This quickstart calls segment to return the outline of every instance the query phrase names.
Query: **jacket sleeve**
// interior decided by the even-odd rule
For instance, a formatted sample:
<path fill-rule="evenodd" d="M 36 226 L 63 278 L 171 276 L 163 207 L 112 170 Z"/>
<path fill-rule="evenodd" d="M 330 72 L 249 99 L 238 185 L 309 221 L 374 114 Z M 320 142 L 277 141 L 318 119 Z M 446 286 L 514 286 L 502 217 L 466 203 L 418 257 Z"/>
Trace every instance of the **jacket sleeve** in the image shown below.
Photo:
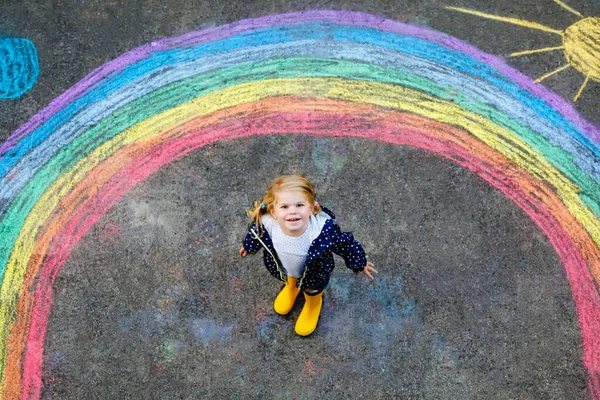
<path fill-rule="evenodd" d="M 348 232 L 342 232 L 337 224 L 334 227 L 336 232 L 334 244 L 332 247 L 332 251 L 340 256 L 344 259 L 346 266 L 355 272 L 361 272 L 367 264 L 366 255 L 362 246 L 359 242 L 354 239 L 352 233 Z"/>
<path fill-rule="evenodd" d="M 255 238 L 252 232 L 253 229 L 256 233 L 257 231 L 256 223 L 253 223 L 248 230 L 243 243 L 243 247 L 247 252 L 252 254 L 258 252 L 262 246 L 261 246 L 260 242 L 256 239 Z"/>

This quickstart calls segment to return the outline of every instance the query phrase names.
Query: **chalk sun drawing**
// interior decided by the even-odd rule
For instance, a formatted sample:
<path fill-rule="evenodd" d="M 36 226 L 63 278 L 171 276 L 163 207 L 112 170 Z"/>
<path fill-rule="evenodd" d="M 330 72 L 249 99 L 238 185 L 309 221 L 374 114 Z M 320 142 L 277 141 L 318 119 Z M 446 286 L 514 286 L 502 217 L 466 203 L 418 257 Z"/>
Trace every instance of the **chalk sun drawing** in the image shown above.
<path fill-rule="evenodd" d="M 254 19 L 160 40 L 141 46 L 98 68 L 51 103 L 14 132 L 0 147 L 0 376 L 2 399 L 40 398 L 42 385 L 42 361 L 54 279 L 83 235 L 129 190 L 165 165 L 214 141 L 258 135 L 291 134 L 357 137 L 425 149 L 441 155 L 476 173 L 521 207 L 548 238 L 563 263 L 575 303 L 582 342 L 583 364 L 588 372 L 588 385 L 594 399 L 600 400 L 600 205 L 600 132 L 563 99 L 507 65 L 504 61 L 445 34 L 362 13 L 335 11 L 308 11 Z"/>
<path fill-rule="evenodd" d="M 532 50 L 528 50 L 512 53 L 511 57 L 554 51 L 563 50 L 567 63 L 535 80 L 537 84 L 545 79 L 571 67 L 582 73 L 585 79 L 573 99 L 574 103 L 578 100 L 590 79 L 600 83 L 600 17 L 585 17 L 580 13 L 559 0 L 553 1 L 565 9 L 582 18 L 562 31 L 545 26 L 541 24 L 515 18 L 503 17 L 472 10 L 456 7 L 445 7 L 448 9 L 481 17 L 505 22 L 517 25 L 552 33 L 562 37 L 562 46 L 550 47 Z"/>

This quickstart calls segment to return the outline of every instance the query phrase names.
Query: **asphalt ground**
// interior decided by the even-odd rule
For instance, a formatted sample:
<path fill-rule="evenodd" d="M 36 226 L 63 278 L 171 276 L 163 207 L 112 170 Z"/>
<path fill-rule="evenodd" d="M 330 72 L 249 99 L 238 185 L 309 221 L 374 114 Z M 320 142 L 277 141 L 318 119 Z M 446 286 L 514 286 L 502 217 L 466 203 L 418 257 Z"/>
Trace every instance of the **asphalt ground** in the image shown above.
<path fill-rule="evenodd" d="M 327 395 L 352 398 L 586 398 L 586 374 L 581 364 L 580 335 L 563 266 L 544 236 L 527 221 L 526 215 L 487 183 L 445 159 L 423 151 L 357 139 L 329 139 L 304 136 L 277 136 L 220 142 L 165 167 L 127 194 L 87 235 L 58 275 L 45 352 L 44 379 L 46 396 L 64 398 L 312 398 Z M 299 300 L 289 317 L 280 317 L 271 308 L 280 286 L 265 270 L 259 255 L 242 259 L 237 254 L 247 221 L 241 206 L 262 195 L 261 184 L 281 172 L 305 172 L 316 182 L 319 201 L 337 212 L 340 225 L 360 239 L 380 273 L 373 282 L 346 269 L 340 258 L 325 297 L 320 325 L 312 336 L 301 339 L 292 331 L 303 301 Z"/>

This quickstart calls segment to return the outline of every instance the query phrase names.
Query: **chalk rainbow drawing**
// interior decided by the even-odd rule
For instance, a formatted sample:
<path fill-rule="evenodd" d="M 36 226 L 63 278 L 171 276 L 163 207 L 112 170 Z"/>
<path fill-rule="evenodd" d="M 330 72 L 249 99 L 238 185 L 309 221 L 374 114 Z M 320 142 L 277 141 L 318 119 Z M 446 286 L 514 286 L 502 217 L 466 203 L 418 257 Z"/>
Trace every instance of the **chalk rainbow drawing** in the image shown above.
<path fill-rule="evenodd" d="M 11 99 L 18 98 L 33 87 L 39 75 L 39 66 L 36 47 L 30 40 L 23 38 L 12 38 L 0 37 L 0 99 Z"/>
<path fill-rule="evenodd" d="M 3 398 L 40 398 L 42 383 L 42 357 L 54 279 L 77 242 L 127 191 L 167 164 L 215 140 L 274 134 L 301 134 L 366 138 L 425 149 L 442 155 L 479 175 L 522 208 L 546 235 L 564 264 L 576 308 L 590 393 L 600 400 L 600 232 L 599 131 L 562 99 L 500 60 L 448 35 L 362 13 L 318 10 L 253 19 L 153 42 L 133 50 L 95 70 L 23 125 L 0 148 L 0 262 L 2 283 L 0 313 L 0 360 Z"/>
<path fill-rule="evenodd" d="M 511 53 L 511 57 L 557 51 L 562 50 L 565 56 L 566 64 L 538 78 L 533 82 L 538 83 L 570 67 L 582 73 L 586 77 L 572 101 L 577 102 L 590 79 L 600 83 L 600 17 L 584 17 L 581 13 L 559 0 L 552 0 L 569 12 L 579 17 L 578 21 L 561 31 L 541 24 L 516 18 L 499 16 L 473 10 L 458 7 L 446 6 L 447 9 L 465 13 L 481 17 L 551 33 L 562 37 L 562 45 L 531 50 L 527 50 Z"/>

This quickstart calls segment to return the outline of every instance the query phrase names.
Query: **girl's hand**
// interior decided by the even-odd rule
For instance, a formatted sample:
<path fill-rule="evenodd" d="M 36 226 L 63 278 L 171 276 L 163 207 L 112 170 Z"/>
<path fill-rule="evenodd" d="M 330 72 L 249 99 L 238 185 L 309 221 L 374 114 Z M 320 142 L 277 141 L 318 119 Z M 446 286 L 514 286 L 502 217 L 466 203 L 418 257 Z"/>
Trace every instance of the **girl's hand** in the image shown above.
<path fill-rule="evenodd" d="M 374 278 L 371 273 L 372 272 L 376 274 L 377 274 L 377 270 L 376 270 L 373 268 L 374 264 L 368 261 L 365 267 L 361 272 L 368 276 L 372 281 Z"/>
<path fill-rule="evenodd" d="M 248 253 L 242 246 L 239 251 L 239 255 L 242 257 L 244 257 L 248 255 Z"/>

